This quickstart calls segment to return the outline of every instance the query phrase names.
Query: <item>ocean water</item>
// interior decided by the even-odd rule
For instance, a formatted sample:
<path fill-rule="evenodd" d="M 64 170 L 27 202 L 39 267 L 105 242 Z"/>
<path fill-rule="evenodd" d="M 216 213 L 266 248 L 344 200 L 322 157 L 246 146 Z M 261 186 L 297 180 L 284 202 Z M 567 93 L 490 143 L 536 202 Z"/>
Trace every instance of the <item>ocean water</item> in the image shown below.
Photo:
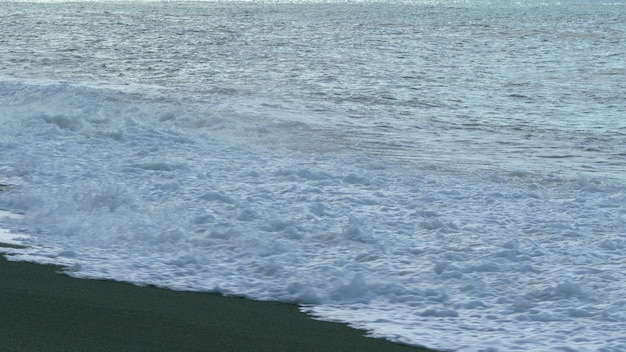
<path fill-rule="evenodd" d="M 261 1 L 244 2 L 58 1 L 0 1 L 0 183 L 6 185 L 0 193 L 0 241 L 26 244 L 28 249 L 8 249 L 10 259 L 69 265 L 76 277 L 109 278 L 176 289 L 218 292 L 263 300 L 294 302 L 319 319 L 341 321 L 369 330 L 370 335 L 409 344 L 454 351 L 625 351 L 626 343 L 626 5 L 622 0 L 540 1 Z"/>

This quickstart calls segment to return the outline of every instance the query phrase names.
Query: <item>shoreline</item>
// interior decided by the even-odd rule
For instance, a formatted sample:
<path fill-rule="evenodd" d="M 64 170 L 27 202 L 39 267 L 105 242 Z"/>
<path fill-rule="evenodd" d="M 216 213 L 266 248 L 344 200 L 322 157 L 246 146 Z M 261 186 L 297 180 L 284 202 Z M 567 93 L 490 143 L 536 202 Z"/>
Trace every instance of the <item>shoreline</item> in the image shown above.
<path fill-rule="evenodd" d="M 277 302 L 264 302 L 210 293 L 178 291 L 150 286 L 141 286 L 115 281 L 73 278 L 63 274 L 63 266 L 40 264 L 7 260 L 2 247 L 9 247 L 2 244 L 0 248 L 0 317 L 0 350 L 49 352 L 62 351 L 257 351 L 390 351 L 435 352 L 429 349 L 399 344 L 382 339 L 367 337 L 365 331 L 352 328 L 345 324 L 316 320 L 299 310 L 297 305 Z"/>

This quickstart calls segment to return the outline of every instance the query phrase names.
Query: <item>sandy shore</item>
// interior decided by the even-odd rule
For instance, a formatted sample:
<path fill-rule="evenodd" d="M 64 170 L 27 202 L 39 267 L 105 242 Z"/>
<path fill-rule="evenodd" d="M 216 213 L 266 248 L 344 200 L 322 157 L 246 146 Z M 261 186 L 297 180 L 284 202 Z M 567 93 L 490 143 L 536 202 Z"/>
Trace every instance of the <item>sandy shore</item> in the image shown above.
<path fill-rule="evenodd" d="M 295 305 L 250 300 L 213 294 L 175 291 L 152 287 L 144 287 L 110 281 L 77 279 L 58 273 L 63 268 L 56 266 L 8 261 L 0 254 L 0 351 L 49 351 L 170 351 L 317 351 L 430 351 L 365 337 L 363 332 L 341 324 L 317 321 L 300 312 Z"/>

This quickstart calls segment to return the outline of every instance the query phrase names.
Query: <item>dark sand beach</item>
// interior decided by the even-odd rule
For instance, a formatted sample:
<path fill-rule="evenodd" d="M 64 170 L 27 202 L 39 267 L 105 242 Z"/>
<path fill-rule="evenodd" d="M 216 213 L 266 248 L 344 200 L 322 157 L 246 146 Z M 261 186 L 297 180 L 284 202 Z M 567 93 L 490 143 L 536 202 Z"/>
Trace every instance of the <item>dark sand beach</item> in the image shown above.
<path fill-rule="evenodd" d="M 343 324 L 318 321 L 300 312 L 296 305 L 271 302 L 262 302 L 207 293 L 183 292 L 153 287 L 144 287 L 112 281 L 77 279 L 61 274 L 62 268 L 57 266 L 8 261 L 0 254 L 0 351 L 35 351 L 39 352 L 60 351 L 271 351 L 430 351 L 363 336 L 366 332 L 350 328 Z"/>

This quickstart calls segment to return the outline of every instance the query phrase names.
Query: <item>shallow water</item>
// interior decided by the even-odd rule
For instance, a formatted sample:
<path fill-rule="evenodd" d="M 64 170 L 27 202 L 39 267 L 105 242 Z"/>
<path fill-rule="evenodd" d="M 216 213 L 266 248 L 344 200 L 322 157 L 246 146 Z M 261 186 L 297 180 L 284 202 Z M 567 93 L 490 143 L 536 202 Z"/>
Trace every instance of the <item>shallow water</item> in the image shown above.
<path fill-rule="evenodd" d="M 0 8 L 0 95 L 0 183 L 15 185 L 0 194 L 0 209 L 22 216 L 0 217 L 0 227 L 29 236 L 21 241 L 32 247 L 15 253 L 13 258 L 71 265 L 76 276 L 113 278 L 183 289 L 224 292 L 259 299 L 295 302 L 322 319 L 346 321 L 394 341 L 460 351 L 499 350 L 545 350 L 617 351 L 626 349 L 624 299 L 626 234 L 625 119 L 625 5 L 620 3 L 406 2 L 314 3 L 240 2 L 126 2 L 5 2 Z"/>

